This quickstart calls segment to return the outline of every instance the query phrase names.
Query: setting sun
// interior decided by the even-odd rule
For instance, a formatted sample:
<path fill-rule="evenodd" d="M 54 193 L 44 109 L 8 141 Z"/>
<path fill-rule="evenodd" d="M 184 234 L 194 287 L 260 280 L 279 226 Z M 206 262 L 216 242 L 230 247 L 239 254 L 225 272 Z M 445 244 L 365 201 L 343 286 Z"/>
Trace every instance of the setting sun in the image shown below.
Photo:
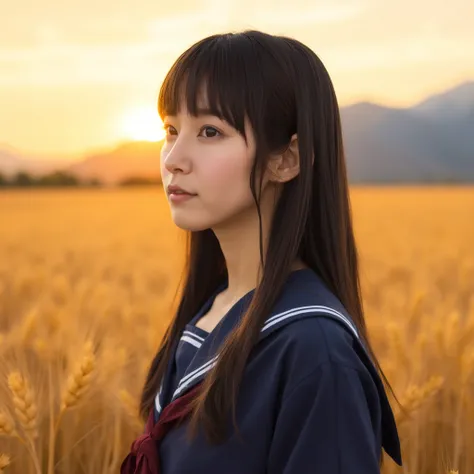
<path fill-rule="evenodd" d="M 127 138 L 135 140 L 159 141 L 165 137 L 165 133 L 162 122 L 156 110 L 151 106 L 143 106 L 132 109 L 125 114 L 121 123 L 121 131 L 125 134 Z"/>

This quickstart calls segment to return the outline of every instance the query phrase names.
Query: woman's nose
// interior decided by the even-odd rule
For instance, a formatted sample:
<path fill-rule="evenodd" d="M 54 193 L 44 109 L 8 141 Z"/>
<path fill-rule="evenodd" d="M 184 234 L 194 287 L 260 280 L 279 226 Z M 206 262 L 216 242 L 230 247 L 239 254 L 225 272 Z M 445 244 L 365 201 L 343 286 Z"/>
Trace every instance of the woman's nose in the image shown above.
<path fill-rule="evenodd" d="M 187 173 L 191 170 L 192 162 L 189 155 L 189 151 L 183 146 L 179 146 L 177 142 L 170 151 L 166 155 L 164 158 L 164 163 L 165 167 L 170 173 L 174 173 L 179 172 Z"/>

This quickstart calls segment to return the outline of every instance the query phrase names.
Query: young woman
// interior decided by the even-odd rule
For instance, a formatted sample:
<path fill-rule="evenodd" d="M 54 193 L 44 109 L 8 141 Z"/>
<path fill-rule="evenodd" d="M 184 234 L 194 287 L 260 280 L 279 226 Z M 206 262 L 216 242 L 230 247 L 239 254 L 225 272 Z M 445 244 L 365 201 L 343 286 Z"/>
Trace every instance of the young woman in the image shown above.
<path fill-rule="evenodd" d="M 141 399 L 141 415 L 148 420 L 144 434 L 136 440 L 122 466 L 122 473 L 205 474 L 379 474 L 383 449 L 401 466 L 400 444 L 394 417 L 381 380 L 386 381 L 368 340 L 360 295 L 357 252 L 354 239 L 338 103 L 328 72 L 313 51 L 294 39 L 252 31 L 209 36 L 194 45 L 176 59 L 161 88 L 158 106 L 167 134 L 161 153 L 162 180 L 175 224 L 189 233 L 188 263 L 179 307 L 151 364 Z"/>

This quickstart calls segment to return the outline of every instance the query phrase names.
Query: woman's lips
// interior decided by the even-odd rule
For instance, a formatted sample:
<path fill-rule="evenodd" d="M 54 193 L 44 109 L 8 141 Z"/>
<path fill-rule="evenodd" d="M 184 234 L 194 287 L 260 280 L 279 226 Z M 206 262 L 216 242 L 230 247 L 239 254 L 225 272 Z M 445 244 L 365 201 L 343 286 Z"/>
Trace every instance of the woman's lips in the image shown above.
<path fill-rule="evenodd" d="M 174 192 L 169 194 L 169 198 L 171 202 L 176 203 L 186 202 L 187 201 L 197 196 L 196 194 L 182 193 L 174 193 Z"/>

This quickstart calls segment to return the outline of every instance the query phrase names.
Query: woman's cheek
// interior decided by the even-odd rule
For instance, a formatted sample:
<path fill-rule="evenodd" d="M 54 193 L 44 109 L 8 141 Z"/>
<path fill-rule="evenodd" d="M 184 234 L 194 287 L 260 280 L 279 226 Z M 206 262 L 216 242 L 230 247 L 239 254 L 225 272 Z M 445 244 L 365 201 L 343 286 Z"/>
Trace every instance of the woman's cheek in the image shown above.
<path fill-rule="evenodd" d="M 247 154 L 247 149 L 233 143 L 229 146 L 219 150 L 215 150 L 216 152 L 208 163 L 207 170 L 213 175 L 213 180 L 218 182 L 224 187 L 247 184 L 250 171 L 249 160 Z"/>
<path fill-rule="evenodd" d="M 212 187 L 212 197 L 207 201 L 212 215 L 221 221 L 226 220 L 243 211 L 253 205 L 253 199 L 249 184 L 249 176 L 240 162 L 240 166 L 228 166 L 220 168 L 216 168 L 211 181 L 217 184 Z"/>

